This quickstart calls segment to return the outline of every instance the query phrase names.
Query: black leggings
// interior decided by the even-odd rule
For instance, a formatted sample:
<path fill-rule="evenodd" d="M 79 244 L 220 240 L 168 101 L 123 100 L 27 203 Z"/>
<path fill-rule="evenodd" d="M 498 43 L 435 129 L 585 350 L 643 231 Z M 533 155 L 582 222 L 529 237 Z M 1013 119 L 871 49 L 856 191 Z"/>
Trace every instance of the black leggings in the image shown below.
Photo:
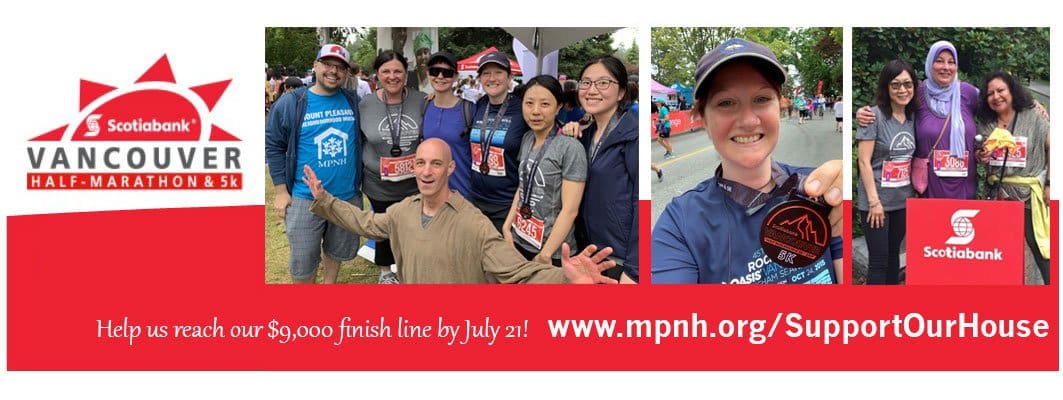
<path fill-rule="evenodd" d="M 902 208 L 898 210 L 885 212 L 885 216 L 882 228 L 870 228 L 867 219 L 868 212 L 860 211 L 860 221 L 863 229 L 868 250 L 868 269 L 867 284 L 899 284 L 900 257 L 901 245 L 906 233 L 906 210 Z"/>
<path fill-rule="evenodd" d="M 1031 209 L 1027 208 L 1024 211 L 1024 226 L 1026 243 L 1031 250 L 1036 264 L 1041 274 L 1045 285 L 1050 284 L 1050 278 L 1049 261 L 1042 256 L 1035 238 L 1032 222 L 1032 213 Z"/>
<path fill-rule="evenodd" d="M 394 257 L 389 240 L 383 240 L 379 241 L 376 241 L 374 262 L 376 265 L 386 267 L 395 263 Z M 384 213 L 388 207 L 399 202 L 395 201 L 386 201 L 369 198 L 369 201 L 375 213 Z"/>

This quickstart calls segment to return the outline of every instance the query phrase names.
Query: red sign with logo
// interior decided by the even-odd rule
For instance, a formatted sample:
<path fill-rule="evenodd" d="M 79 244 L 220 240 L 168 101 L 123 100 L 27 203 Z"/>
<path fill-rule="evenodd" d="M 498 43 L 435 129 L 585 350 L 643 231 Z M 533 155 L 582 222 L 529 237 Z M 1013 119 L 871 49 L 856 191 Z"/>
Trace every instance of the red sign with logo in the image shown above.
<path fill-rule="evenodd" d="M 1023 213 L 1023 203 L 1015 201 L 986 201 L 931 199 L 908 199 L 907 204 L 907 284 L 941 284 L 964 285 L 988 284 L 1023 285 L 1024 244 Z"/>

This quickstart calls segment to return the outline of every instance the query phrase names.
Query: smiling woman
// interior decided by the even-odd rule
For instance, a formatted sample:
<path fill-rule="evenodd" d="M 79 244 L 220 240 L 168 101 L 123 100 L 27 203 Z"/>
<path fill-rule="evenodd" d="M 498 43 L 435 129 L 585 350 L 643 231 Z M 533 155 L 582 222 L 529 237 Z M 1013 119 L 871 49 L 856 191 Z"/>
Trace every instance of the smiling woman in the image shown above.
<path fill-rule="evenodd" d="M 706 132 L 721 160 L 712 177 L 671 201 L 659 218 L 653 232 L 652 277 L 654 283 L 835 283 L 839 281 L 841 262 L 841 241 L 839 229 L 830 230 L 822 206 L 812 201 L 799 199 L 798 192 L 813 197 L 826 193 L 828 186 L 841 186 L 840 161 L 828 162 L 818 169 L 789 166 L 771 158 L 780 137 L 779 98 L 788 73 L 771 50 L 758 43 L 736 38 L 725 41 L 702 57 L 695 72 L 694 110 L 702 119 Z M 840 195 L 831 199 L 833 221 L 840 219 Z M 795 243 L 783 243 L 774 235 L 792 231 Z M 795 254 L 802 256 L 808 265 L 794 265 Z M 824 253 L 829 238 L 830 253 Z"/>

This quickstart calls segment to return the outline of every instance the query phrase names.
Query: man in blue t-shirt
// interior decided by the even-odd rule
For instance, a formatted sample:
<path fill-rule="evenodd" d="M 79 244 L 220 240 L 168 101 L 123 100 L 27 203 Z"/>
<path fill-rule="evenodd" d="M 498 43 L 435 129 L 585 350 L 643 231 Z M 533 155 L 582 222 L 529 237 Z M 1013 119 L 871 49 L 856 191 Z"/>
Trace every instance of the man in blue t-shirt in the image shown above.
<path fill-rule="evenodd" d="M 358 97 L 354 92 L 343 88 L 351 71 L 347 50 L 340 45 L 328 44 L 320 49 L 313 69 L 316 83 L 311 87 L 298 89 L 280 99 L 271 110 L 267 124 L 265 149 L 267 162 L 275 188 L 273 207 L 278 217 L 285 221 L 285 228 L 290 247 L 289 270 L 293 283 L 314 283 L 317 269 L 322 266 L 324 283 L 335 283 L 340 263 L 354 258 L 359 244 L 359 237 L 309 212 L 313 197 L 308 187 L 303 181 L 303 165 L 310 165 L 316 172 L 325 187 L 338 198 L 360 206 L 359 173 L 361 169 L 360 144 L 357 139 Z"/>

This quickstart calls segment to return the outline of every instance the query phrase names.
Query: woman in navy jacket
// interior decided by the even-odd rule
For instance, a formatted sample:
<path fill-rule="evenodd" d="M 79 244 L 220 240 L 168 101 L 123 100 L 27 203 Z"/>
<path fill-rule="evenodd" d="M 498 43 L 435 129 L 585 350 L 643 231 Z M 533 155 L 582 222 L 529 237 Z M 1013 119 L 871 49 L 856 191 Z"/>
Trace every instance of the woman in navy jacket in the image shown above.
<path fill-rule="evenodd" d="M 590 61 L 581 70 L 578 88 L 580 102 L 590 119 L 590 124 L 582 128 L 581 140 L 588 154 L 588 174 L 577 227 L 584 245 L 594 244 L 600 247 L 613 247 L 613 258 L 618 267 L 605 273 L 624 282 L 635 283 L 638 276 L 638 115 L 629 111 L 625 100 L 628 75 L 623 63 L 615 57 L 605 56 Z"/>

